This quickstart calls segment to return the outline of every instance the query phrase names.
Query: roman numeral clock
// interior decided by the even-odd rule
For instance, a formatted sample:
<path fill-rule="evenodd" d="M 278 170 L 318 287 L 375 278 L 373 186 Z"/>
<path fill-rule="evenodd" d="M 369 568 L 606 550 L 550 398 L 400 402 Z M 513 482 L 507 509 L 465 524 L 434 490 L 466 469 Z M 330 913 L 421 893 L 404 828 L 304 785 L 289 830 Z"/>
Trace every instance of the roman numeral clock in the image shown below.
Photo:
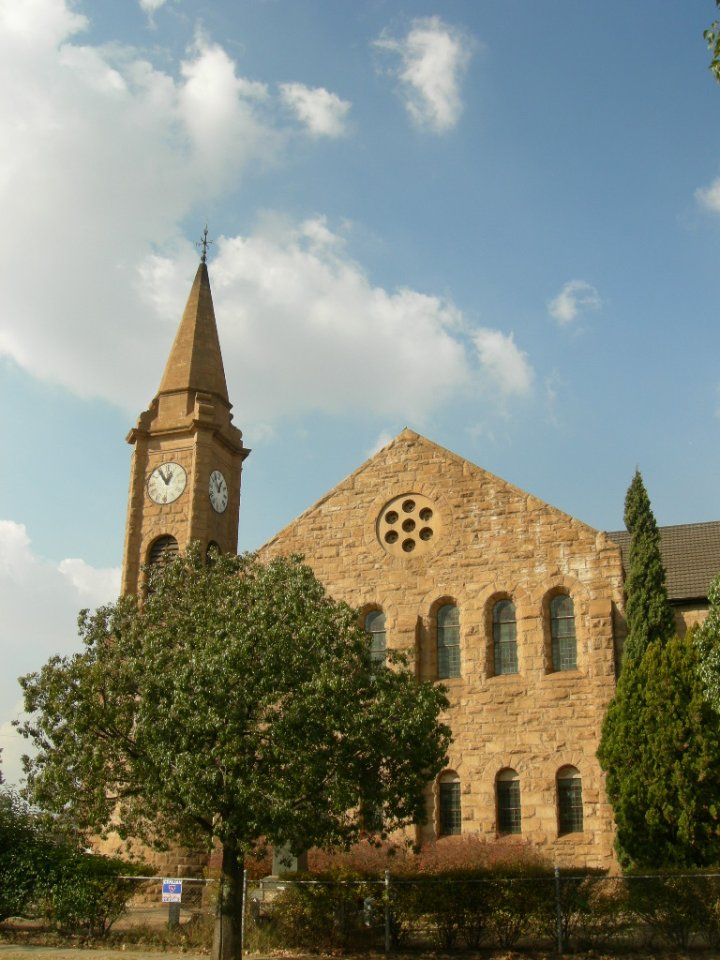
<path fill-rule="evenodd" d="M 151 473 L 148 479 L 147 486 L 148 495 L 155 504 L 169 504 L 177 500 L 185 490 L 187 483 L 187 473 L 180 464 L 171 461 L 155 468 Z"/>

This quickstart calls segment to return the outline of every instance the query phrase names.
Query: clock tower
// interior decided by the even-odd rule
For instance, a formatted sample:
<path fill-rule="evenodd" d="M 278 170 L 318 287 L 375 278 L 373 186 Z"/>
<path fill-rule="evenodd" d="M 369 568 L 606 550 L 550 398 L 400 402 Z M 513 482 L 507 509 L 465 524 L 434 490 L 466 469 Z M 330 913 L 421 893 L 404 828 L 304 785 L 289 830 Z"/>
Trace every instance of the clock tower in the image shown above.
<path fill-rule="evenodd" d="M 233 425 L 205 256 L 206 238 L 203 253 L 157 394 L 126 438 L 133 447 L 122 579 L 122 594 L 139 594 L 142 581 L 142 566 L 166 554 L 184 551 L 190 541 L 197 540 L 205 551 L 214 545 L 222 552 L 236 552 L 242 463 L 250 451 L 243 446 L 241 431 Z"/>

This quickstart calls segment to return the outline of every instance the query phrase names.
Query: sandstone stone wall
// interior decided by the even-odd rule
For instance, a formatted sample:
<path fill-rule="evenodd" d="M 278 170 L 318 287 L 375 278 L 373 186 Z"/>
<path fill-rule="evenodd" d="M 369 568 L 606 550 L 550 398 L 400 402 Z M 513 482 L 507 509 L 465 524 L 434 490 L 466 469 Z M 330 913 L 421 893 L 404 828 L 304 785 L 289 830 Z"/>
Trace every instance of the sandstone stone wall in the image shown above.
<path fill-rule="evenodd" d="M 684 636 L 689 628 L 702 624 L 707 617 L 709 609 L 709 605 L 707 601 L 703 602 L 699 602 L 691 604 L 676 605 L 674 608 L 676 627 L 680 636 Z"/>
<path fill-rule="evenodd" d="M 444 603 L 457 604 L 460 613 L 461 677 L 446 680 L 451 703 L 446 720 L 454 731 L 448 768 L 458 775 L 461 785 L 462 831 L 492 840 L 498 836 L 495 778 L 505 768 L 516 770 L 520 784 L 523 836 L 556 864 L 613 868 L 613 820 L 596 754 L 604 711 L 614 691 L 616 664 L 614 622 L 622 622 L 623 593 L 620 549 L 600 533 L 408 430 L 265 545 L 263 555 L 301 552 L 332 595 L 364 610 L 382 609 L 386 616 L 388 646 L 409 652 L 419 678 L 437 678 L 436 610 Z M 574 603 L 577 644 L 577 669 L 554 673 L 550 648 L 549 601 L 558 592 L 570 594 Z M 516 606 L 518 673 L 493 676 L 492 607 L 499 598 L 510 598 Z M 570 764 L 582 775 L 583 831 L 558 836 L 557 772 Z M 428 794 L 430 818 L 421 838 L 434 838 L 438 831 L 437 788 Z"/>

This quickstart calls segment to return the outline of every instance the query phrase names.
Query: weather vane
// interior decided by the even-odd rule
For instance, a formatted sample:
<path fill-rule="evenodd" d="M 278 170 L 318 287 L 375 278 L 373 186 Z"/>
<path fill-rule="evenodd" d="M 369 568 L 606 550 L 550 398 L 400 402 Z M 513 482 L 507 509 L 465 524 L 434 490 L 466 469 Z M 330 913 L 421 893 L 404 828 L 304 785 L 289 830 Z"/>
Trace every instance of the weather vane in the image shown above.
<path fill-rule="evenodd" d="M 196 242 L 196 246 L 201 250 L 201 263 L 207 263 L 207 254 L 208 246 L 215 241 L 208 240 L 208 228 L 206 223 L 201 240 Z"/>

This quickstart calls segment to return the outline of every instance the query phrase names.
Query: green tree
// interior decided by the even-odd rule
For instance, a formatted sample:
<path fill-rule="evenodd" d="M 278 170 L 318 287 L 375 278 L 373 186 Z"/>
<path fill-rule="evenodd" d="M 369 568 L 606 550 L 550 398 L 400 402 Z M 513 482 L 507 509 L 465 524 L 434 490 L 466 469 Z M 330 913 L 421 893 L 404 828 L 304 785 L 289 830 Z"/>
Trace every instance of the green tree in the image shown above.
<path fill-rule="evenodd" d="M 637 469 L 626 494 L 624 516 L 625 524 L 630 536 L 628 555 L 628 566 L 625 584 L 627 632 L 623 655 L 624 667 L 632 659 L 640 659 L 650 643 L 655 640 L 666 641 L 676 633 L 674 615 L 668 601 L 665 580 L 665 572 L 660 549 L 660 534 L 640 472 Z"/>
<path fill-rule="evenodd" d="M 640 661 L 626 668 L 632 682 L 619 685 L 615 706 L 613 738 L 606 736 L 606 720 L 599 757 L 608 772 L 607 786 L 615 817 L 618 849 L 624 866 L 669 867 L 717 866 L 720 862 L 720 724 L 705 696 L 699 653 L 691 630 L 685 637 L 676 636 L 666 643 L 652 642 Z"/>
<path fill-rule="evenodd" d="M 698 650 L 691 631 L 683 637 L 676 636 L 665 644 L 654 643 L 649 647 L 640 665 L 640 683 L 644 691 L 643 724 L 646 736 L 645 749 L 639 758 L 644 792 L 641 806 L 646 827 L 639 835 L 625 837 L 625 847 L 636 862 L 646 866 L 717 866 L 720 862 L 720 725 L 705 697 Z"/>
<path fill-rule="evenodd" d="M 710 26 L 704 33 L 704 36 L 711 54 L 711 62 L 709 68 L 714 75 L 717 81 L 720 82 L 720 21 L 716 20 Z M 717 6 L 720 10 L 720 0 L 715 0 Z"/>
<path fill-rule="evenodd" d="M 647 749 L 648 737 L 644 719 L 646 701 L 643 675 L 639 669 L 645 654 L 652 644 L 664 645 L 674 633 L 674 617 L 668 602 L 658 529 L 641 475 L 636 471 L 626 495 L 624 517 L 630 540 L 625 586 L 627 633 L 618 685 L 603 722 L 598 758 L 607 775 L 606 788 L 614 813 L 617 830 L 616 846 L 622 863 L 633 862 L 641 839 L 648 830 L 645 814 L 645 774 L 636 759 Z"/>
<path fill-rule="evenodd" d="M 121 876 L 138 871 L 135 866 L 121 860 L 88 853 L 84 850 L 79 837 L 67 825 L 33 809 L 12 789 L 2 788 L 0 792 L 0 921 L 12 916 L 42 915 L 49 921 L 73 932 L 83 931 L 92 936 L 104 936 L 118 917 L 125 911 L 126 903 L 135 891 L 133 883 Z"/>
<path fill-rule="evenodd" d="M 3 788 L 0 792 L 0 921 L 12 916 L 22 916 L 33 893 L 37 880 L 47 859 L 44 842 L 28 807 L 14 791 Z"/>
<path fill-rule="evenodd" d="M 150 569 L 148 596 L 142 604 L 128 596 L 93 613 L 81 612 L 78 626 L 86 649 L 69 659 L 53 658 L 39 672 L 22 678 L 26 709 L 35 716 L 21 727 L 39 751 L 25 762 L 30 794 L 44 807 L 69 811 L 80 826 L 96 830 L 114 829 L 150 844 L 222 845 L 222 880 L 213 956 L 239 957 L 243 861 L 262 839 L 297 850 L 312 846 L 346 846 L 361 837 L 363 809 L 381 810 L 385 832 L 424 820 L 424 787 L 444 765 L 451 732 L 437 720 L 447 701 L 442 688 L 418 683 L 401 656 L 391 657 L 388 669 L 374 664 L 356 611 L 329 598 L 311 571 L 298 557 L 262 563 L 254 556 L 218 556 L 208 565 L 195 544 L 185 556 Z"/>
<path fill-rule="evenodd" d="M 709 604 L 709 609 L 707 617 L 695 635 L 701 660 L 700 670 L 705 686 L 705 692 L 706 698 L 715 709 L 716 714 L 720 715 L 720 574 L 712 583 L 708 594 Z"/>

